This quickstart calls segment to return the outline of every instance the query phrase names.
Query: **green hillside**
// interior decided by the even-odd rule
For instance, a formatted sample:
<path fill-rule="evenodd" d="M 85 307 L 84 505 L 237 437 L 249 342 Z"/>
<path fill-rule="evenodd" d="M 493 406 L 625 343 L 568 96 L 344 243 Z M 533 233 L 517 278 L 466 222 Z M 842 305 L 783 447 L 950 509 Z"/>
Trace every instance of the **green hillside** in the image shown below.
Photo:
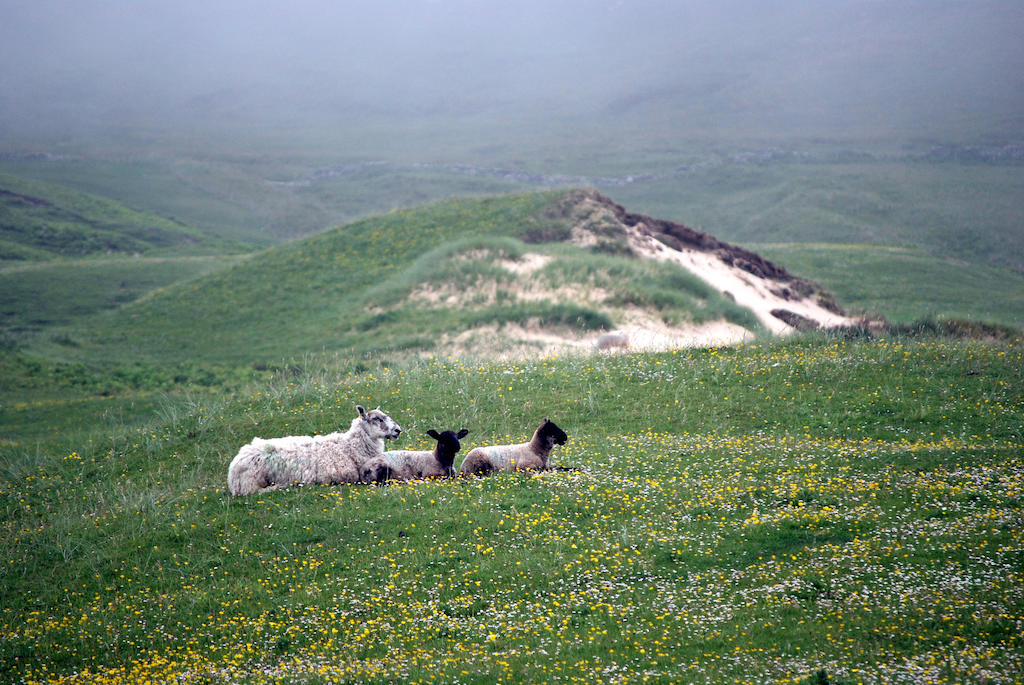
<path fill-rule="evenodd" d="M 679 268 L 645 262 L 625 255 L 613 238 L 587 249 L 566 244 L 573 223 L 589 219 L 575 215 L 570 193 L 551 192 L 440 202 L 420 208 L 392 212 L 267 250 L 187 283 L 163 289 L 136 302 L 65 329 L 55 329 L 32 344 L 31 350 L 50 358 L 87 361 L 107 358 L 177 362 L 192 360 L 233 363 L 271 362 L 310 353 L 335 351 L 355 357 L 442 349 L 442 338 L 487 324 L 549 327 L 582 333 L 615 327 L 617 314 L 628 307 L 643 308 L 667 322 L 725 319 L 758 333 L 761 327 L 753 315 Z M 528 252 L 554 258 L 536 278 L 550 290 L 521 297 L 515 294 L 515 267 L 502 267 L 498 261 L 519 259 Z M 417 288 L 429 286 L 429 291 L 447 290 L 476 297 L 453 304 L 416 299 Z M 610 290 L 601 306 L 565 296 L 559 286 Z"/>
<path fill-rule="evenodd" d="M 211 256 L 145 257 L 141 256 L 70 259 L 50 259 L 43 261 L 19 262 L 0 267 L 0 336 L 14 342 L 56 326 L 65 326 L 81 318 L 131 303 L 159 288 L 185 281 L 237 261 L 238 256 Z"/>
<path fill-rule="evenodd" d="M 46 259 L 55 256 L 77 256 L 101 253 L 144 253 L 163 248 L 192 249 L 199 243 L 210 241 L 210 237 L 198 230 L 173 221 L 131 209 L 109 199 L 7 174 L 0 174 L 0 260 Z"/>

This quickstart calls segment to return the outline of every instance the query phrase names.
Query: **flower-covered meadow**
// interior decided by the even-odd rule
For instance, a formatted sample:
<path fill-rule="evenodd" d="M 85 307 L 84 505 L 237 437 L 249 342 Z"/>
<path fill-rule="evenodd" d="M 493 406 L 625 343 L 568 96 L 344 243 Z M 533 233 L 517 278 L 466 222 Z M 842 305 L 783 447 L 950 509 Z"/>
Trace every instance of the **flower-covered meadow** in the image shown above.
<path fill-rule="evenodd" d="M 525 682 L 973 683 L 1024 682 L 1024 346 L 1009 343 L 913 339 L 852 340 L 819 339 L 660 354 L 555 358 L 503 364 L 440 359 L 350 373 L 308 369 L 238 397 L 169 400 L 146 429 L 96 437 L 86 444 L 5 447 L 0 493 L 3 521 L 0 680 L 32 683 Z M 462 450 L 491 442 L 525 440 L 543 417 L 551 416 L 571 437 L 552 459 L 566 470 L 376 486 L 304 487 L 242 499 L 226 493 L 226 468 L 237 447 L 255 435 L 328 432 L 347 426 L 356 402 L 384 408 L 407 429 L 399 446 L 426 449 L 426 429 L 470 428 Z"/>

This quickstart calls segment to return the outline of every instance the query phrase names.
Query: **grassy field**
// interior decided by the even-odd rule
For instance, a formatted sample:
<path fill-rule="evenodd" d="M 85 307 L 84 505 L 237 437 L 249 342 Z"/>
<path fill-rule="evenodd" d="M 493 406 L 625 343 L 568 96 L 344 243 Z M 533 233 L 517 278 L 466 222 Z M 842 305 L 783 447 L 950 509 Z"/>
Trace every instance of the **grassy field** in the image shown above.
<path fill-rule="evenodd" d="M 186 2 L 144 13 L 96 5 L 86 18 L 22 3 L 1 22 L 0 173 L 0 683 L 801 683 L 1024 683 L 1024 166 L 1021 153 L 1020 9 L 1012 3 L 868 3 L 859 0 L 741 12 L 720 3 L 533 3 L 492 14 L 484 3 L 403 3 L 400 22 L 386 3 L 346 3 L 343 12 L 206 7 L 200 30 Z M 226 493 L 227 463 L 252 436 L 323 433 L 348 426 L 356 403 L 386 408 L 406 429 L 397 447 L 429 447 L 426 429 L 470 429 L 463 447 L 525 439 L 549 415 L 571 435 L 550 473 L 374 486 L 303 487 L 239 500 Z M 588 218 L 562 211 L 572 188 L 593 188 L 635 213 L 679 222 L 754 251 L 829 289 L 846 311 L 886 317 L 891 324 L 772 341 L 751 312 L 679 269 L 632 258 L 623 237 L 595 230 L 588 248 L 567 241 Z M 727 322 L 756 334 L 743 346 L 640 354 L 542 355 L 550 339 L 591 351 L 598 331 L 622 326 L 676 340 L 683 324 Z"/>
<path fill-rule="evenodd" d="M 925 254 L 920 249 L 851 244 L 820 244 L 748 244 L 750 249 L 784 266 L 790 271 L 814 280 L 831 292 L 843 293 L 843 302 L 860 311 L 881 313 L 893 322 L 907 323 L 927 317 L 964 319 L 995 322 L 1017 328 L 1024 328 L 1024 273 L 1012 269 Z"/>
<path fill-rule="evenodd" d="M 932 338 L 814 339 L 662 354 L 556 358 L 504 364 L 437 359 L 350 373 L 322 360 L 237 392 L 157 397 L 83 433 L 7 434 L 0 487 L 3 527 L 0 680 L 56 683 L 167 682 L 830 682 L 834 683 L 1019 682 L 1024 675 L 1024 548 L 1023 527 L 1024 363 L 1021 340 L 986 342 Z M 542 417 L 551 416 L 572 438 L 553 460 L 578 470 L 389 486 L 306 487 L 238 500 L 225 493 L 226 463 L 251 436 L 327 432 L 348 425 L 355 403 L 381 405 L 407 429 L 401 446 L 427 446 L 427 428 L 469 428 L 464 446 L 525 439 Z"/>

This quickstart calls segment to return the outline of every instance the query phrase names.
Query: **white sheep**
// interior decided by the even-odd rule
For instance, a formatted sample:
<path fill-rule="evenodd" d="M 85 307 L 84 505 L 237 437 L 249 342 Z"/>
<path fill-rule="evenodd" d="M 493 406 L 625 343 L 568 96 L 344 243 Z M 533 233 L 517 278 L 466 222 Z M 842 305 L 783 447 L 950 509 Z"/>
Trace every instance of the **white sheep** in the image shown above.
<path fill-rule="evenodd" d="M 628 333 L 621 331 L 613 331 L 602 334 L 596 339 L 594 344 L 597 349 L 601 350 L 605 350 L 617 348 L 630 348 L 630 341 Z"/>
<path fill-rule="evenodd" d="M 333 484 L 360 481 L 361 468 L 366 462 L 383 454 L 385 439 L 395 440 L 401 433 L 401 427 L 379 408 L 368 412 L 361 406 L 355 406 L 358 413 L 347 432 L 312 436 L 290 436 L 266 440 L 259 438 L 242 447 L 229 466 L 228 484 L 231 495 L 247 495 L 274 490 L 294 484 Z"/>
<path fill-rule="evenodd" d="M 365 463 L 362 472 L 362 481 L 381 483 L 389 479 L 405 481 L 429 478 L 447 478 L 455 475 L 454 462 L 455 456 L 461 448 L 460 440 L 468 434 L 469 430 L 463 429 L 458 432 L 447 430 L 440 433 L 432 429 L 427 431 L 427 435 L 438 441 L 434 449 L 422 451 L 402 450 L 385 452 L 383 456 L 372 459 Z"/>
<path fill-rule="evenodd" d="M 496 471 L 543 470 L 548 469 L 548 459 L 554 446 L 566 444 L 568 438 L 565 432 L 549 419 L 545 418 L 535 432 L 531 440 L 521 444 L 477 447 L 469 452 L 460 466 L 461 475 L 486 475 Z"/>

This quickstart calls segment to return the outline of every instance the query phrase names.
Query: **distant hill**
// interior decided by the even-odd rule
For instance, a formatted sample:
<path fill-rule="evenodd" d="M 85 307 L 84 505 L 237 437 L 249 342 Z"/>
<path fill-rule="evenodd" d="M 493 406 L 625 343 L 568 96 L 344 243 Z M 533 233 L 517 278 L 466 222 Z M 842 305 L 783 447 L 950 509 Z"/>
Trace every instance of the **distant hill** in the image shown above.
<path fill-rule="evenodd" d="M 729 343 L 766 333 L 851 323 L 826 292 L 754 254 L 681 225 L 633 214 L 594 191 L 564 191 L 447 201 L 367 219 L 259 253 L 216 272 L 161 289 L 137 301 L 35 342 L 47 356 L 185 361 L 199 359 L 240 363 L 263 363 L 323 351 L 355 356 L 412 355 L 466 353 L 480 356 L 527 355 L 598 345 L 601 335 L 616 330 L 630 347 L 658 348 Z"/>
<path fill-rule="evenodd" d="M 209 236 L 197 229 L 147 213 L 134 210 L 112 200 L 59 186 L 30 180 L 7 174 L 0 174 L 0 260 L 30 260 L 47 259 L 56 256 L 78 256 L 102 253 L 132 254 L 149 252 L 156 249 L 192 246 L 209 241 Z"/>

